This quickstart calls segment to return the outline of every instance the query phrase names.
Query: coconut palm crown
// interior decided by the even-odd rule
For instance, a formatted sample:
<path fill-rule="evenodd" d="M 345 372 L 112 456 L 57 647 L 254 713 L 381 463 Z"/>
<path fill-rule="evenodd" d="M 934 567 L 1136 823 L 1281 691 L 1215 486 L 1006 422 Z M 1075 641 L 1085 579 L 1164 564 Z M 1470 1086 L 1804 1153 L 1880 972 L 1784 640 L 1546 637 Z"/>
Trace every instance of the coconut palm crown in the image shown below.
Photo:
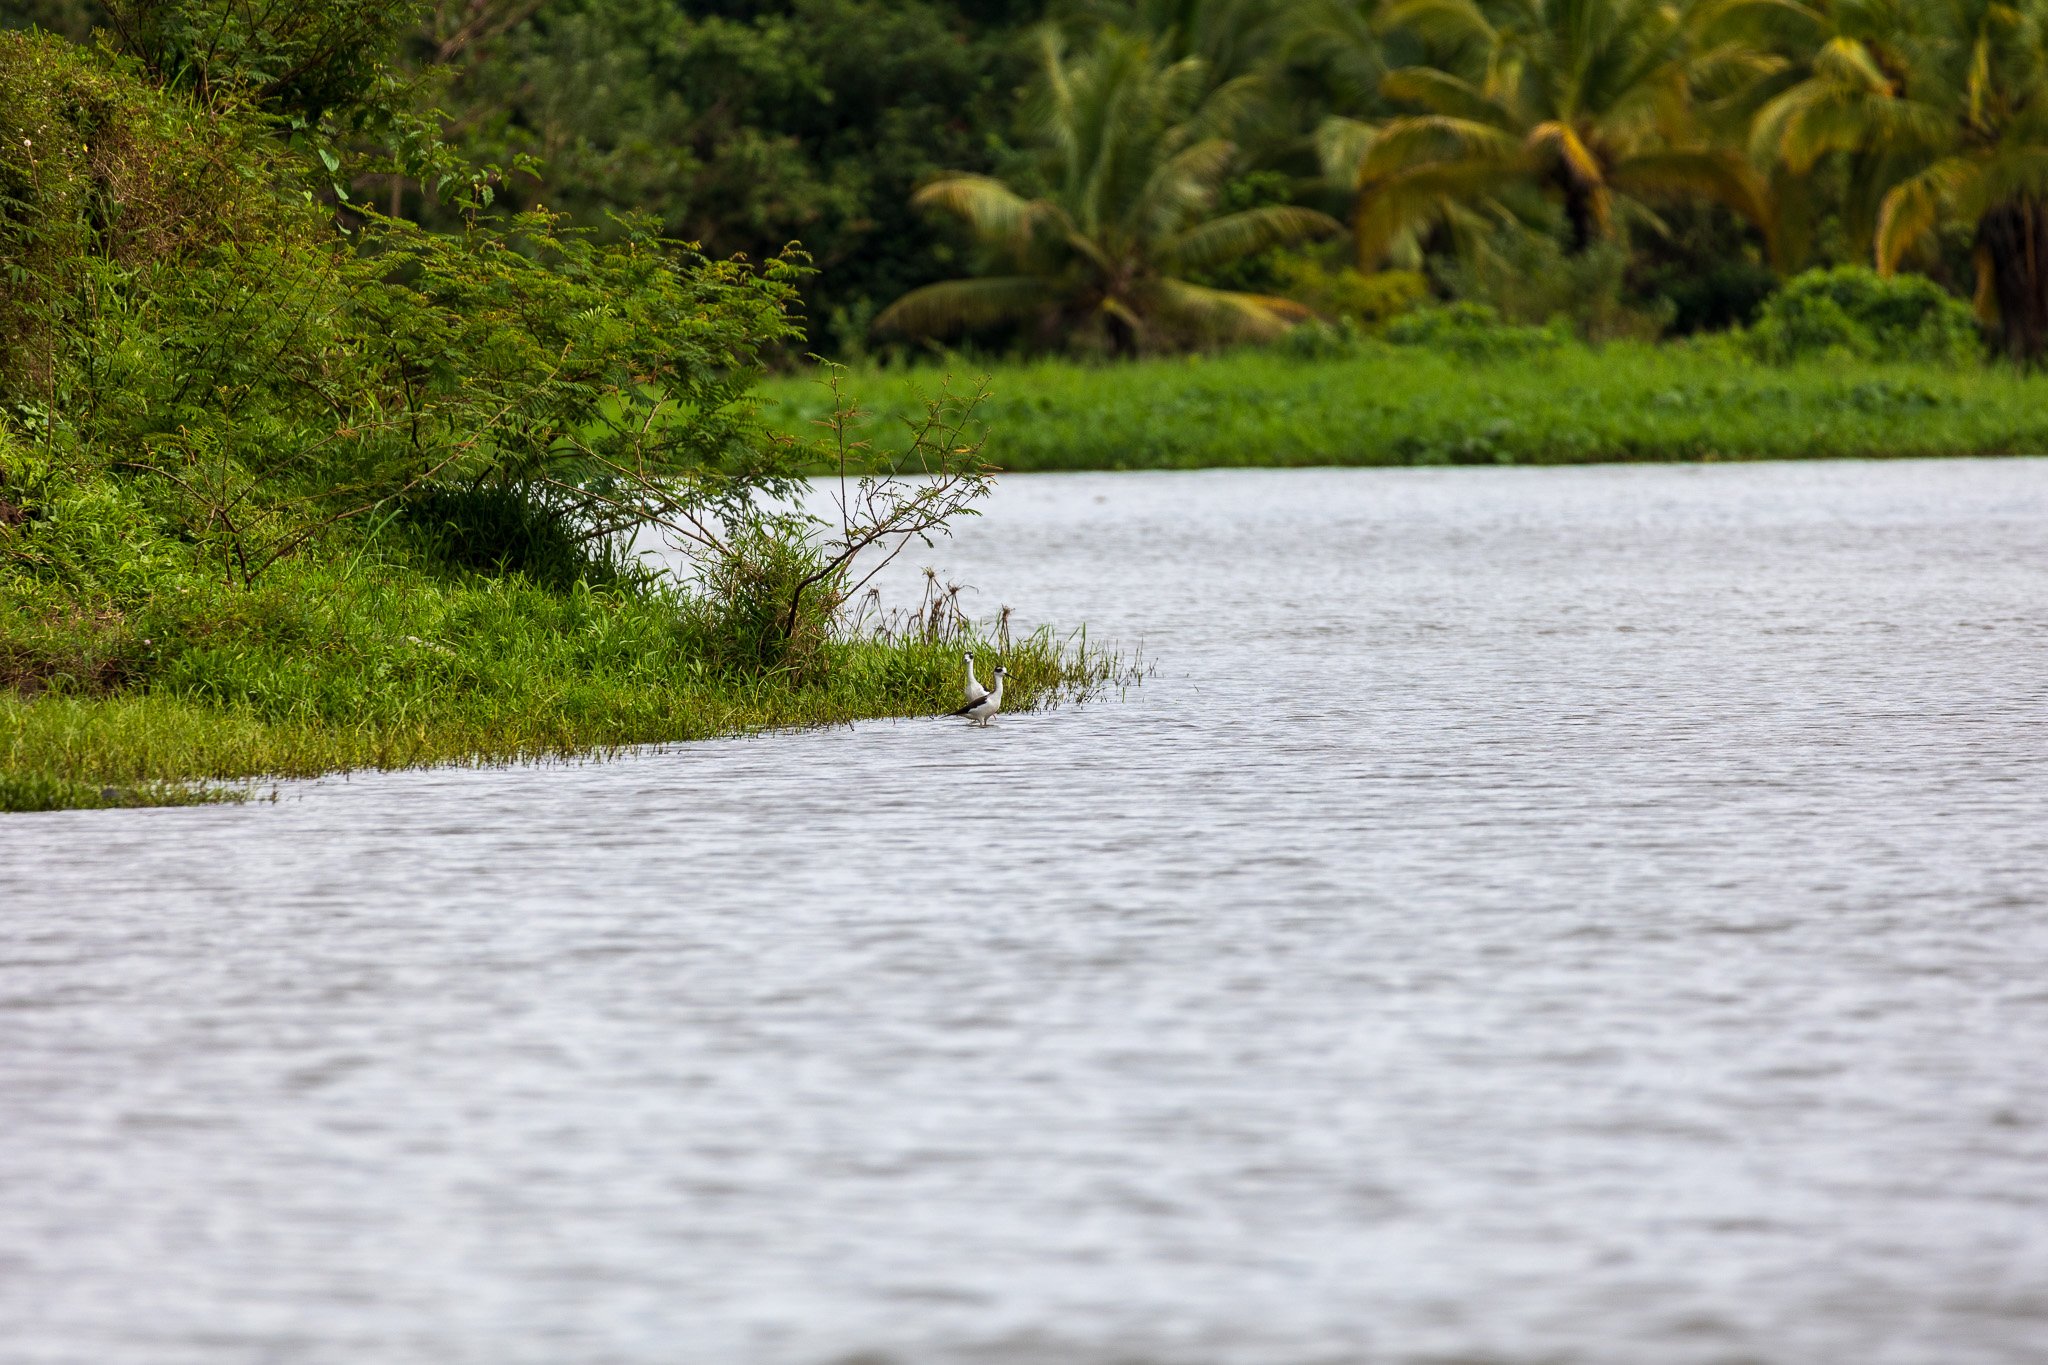
<path fill-rule="evenodd" d="M 1682 10 L 1661 0 L 1390 0 L 1382 23 L 1424 43 L 1433 61 L 1389 70 L 1381 85 L 1384 96 L 1419 112 L 1373 124 L 1334 118 L 1319 135 L 1327 172 L 1348 180 L 1355 197 L 1354 228 L 1361 265 L 1370 266 L 1400 234 L 1454 203 L 1533 186 L 1561 204 L 1574 252 L 1610 235 L 1624 218 L 1654 219 L 1639 196 L 1677 193 L 1713 198 L 1760 223 L 1767 220 L 1760 179 L 1737 150 L 1712 145 L 1692 120 L 1688 43 Z"/>
<path fill-rule="evenodd" d="M 1256 78 L 1243 77 L 1216 84 L 1202 58 L 1162 59 L 1146 38 L 1105 29 L 1085 55 L 1069 59 L 1055 32 L 1041 34 L 1041 85 L 1027 117 L 1042 150 L 1039 172 L 1048 192 L 1030 198 L 1000 179 L 948 173 L 917 191 L 913 204 L 962 219 L 986 254 L 991 273 L 927 286 L 905 294 L 875 319 L 878 333 L 937 335 L 1003 322 L 1035 327 L 1040 340 L 1107 349 L 1122 354 L 1216 342 L 1271 339 L 1309 314 L 1292 300 L 1204 286 L 1188 278 L 1272 246 L 1337 231 L 1337 222 L 1306 207 L 1270 206 L 1218 214 L 1218 190 L 1237 158 L 1231 132 L 1255 94 Z"/>
<path fill-rule="evenodd" d="M 1878 195 L 1871 247 L 1878 271 L 1889 275 L 1948 223 L 1970 233 L 1979 316 L 1999 327 L 2010 353 L 2036 359 L 2048 348 L 2048 27 L 2040 1 L 1936 0 L 1913 5 L 1824 0 L 1813 7 L 1820 41 L 1798 80 L 1761 107 L 1750 132 L 1753 153 L 1802 174 L 1831 154 L 1851 158 L 1855 183 Z"/>

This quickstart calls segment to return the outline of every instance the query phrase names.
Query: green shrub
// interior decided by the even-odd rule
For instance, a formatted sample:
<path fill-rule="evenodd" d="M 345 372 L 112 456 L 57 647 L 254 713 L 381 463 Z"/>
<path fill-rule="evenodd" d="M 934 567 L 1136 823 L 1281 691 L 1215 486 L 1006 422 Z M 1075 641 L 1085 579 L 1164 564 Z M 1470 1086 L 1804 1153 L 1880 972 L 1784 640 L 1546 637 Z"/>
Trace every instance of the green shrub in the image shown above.
<path fill-rule="evenodd" d="M 1444 283 L 1458 300 L 1489 305 L 1510 323 L 1537 327 L 1564 319 L 1579 338 L 1591 342 L 1656 339 L 1667 329 L 1676 310 L 1669 300 L 1657 300 L 1646 306 L 1628 301 L 1625 278 L 1630 256 L 1622 244 L 1607 241 L 1577 254 L 1566 253 L 1554 238 L 1519 228 L 1507 228 L 1479 244 L 1469 255 L 1443 268 Z"/>
<path fill-rule="evenodd" d="M 1904 274 L 1884 278 L 1864 266 L 1809 271 L 1793 279 L 1764 305 L 1756 325 L 1747 333 L 1746 344 L 1755 357 L 1776 365 L 1836 353 L 1867 360 L 1918 361 L 1949 365 L 1967 364 L 1982 356 L 1982 337 L 1969 305 L 1922 275 Z"/>
<path fill-rule="evenodd" d="M 229 0 L 103 0 L 109 40 L 141 62 L 157 83 L 189 90 L 204 104 L 226 95 L 305 123 L 333 113 L 359 113 L 392 93 L 395 83 L 388 64 L 403 35 L 417 27 L 423 6 L 416 0 L 266 0 L 261 5 Z"/>
<path fill-rule="evenodd" d="M 1395 345 L 1421 347 L 1473 360 L 1513 359 L 1557 350 L 1572 341 L 1571 327 L 1562 320 L 1540 327 L 1505 323 L 1496 309 L 1486 304 L 1463 302 L 1415 311 L 1389 323 L 1381 335 Z"/>
<path fill-rule="evenodd" d="M 1333 268 L 1315 254 L 1290 252 L 1276 258 L 1275 267 L 1284 294 L 1336 323 L 1349 322 L 1370 329 L 1424 305 L 1431 293 L 1426 277 L 1415 271 L 1362 272 L 1347 264 Z"/>
<path fill-rule="evenodd" d="M 800 335 L 792 314 L 799 261 L 712 262 L 629 221 L 602 243 L 536 211 L 440 235 L 372 215 L 344 233 L 273 130 L 274 123 L 222 94 L 208 103 L 152 84 L 142 64 L 44 36 L 1 33 L 0 48 L 0 236 L 9 278 L 0 296 L 0 411 L 27 427 L 74 491 L 112 478 L 136 505 L 138 538 L 187 549 L 214 572 L 247 584 L 357 520 L 479 489 L 528 500 L 531 516 L 496 521 L 514 540 L 496 548 L 442 535 L 456 564 L 534 566 L 536 518 L 605 559 L 605 547 L 656 512 L 721 522 L 749 516 L 753 495 L 786 496 L 801 458 L 787 443 L 764 437 L 746 393 L 766 349 Z M 64 554 L 62 532 L 37 538 L 36 556 Z M 557 545 L 546 578 L 571 578 Z"/>
<path fill-rule="evenodd" d="M 726 553 L 705 560 L 700 570 L 707 593 L 698 605 L 697 622 L 710 659 L 720 667 L 739 670 L 783 669 L 798 677 L 813 677 L 822 660 L 844 593 L 845 571 L 834 567 L 799 526 L 763 521 L 747 526 L 728 540 Z"/>
<path fill-rule="evenodd" d="M 419 552 L 426 563 L 457 572 L 499 576 L 518 575 L 546 588 L 567 589 L 577 582 L 610 583 L 631 575 L 619 547 L 607 540 L 589 541 L 580 536 L 569 507 L 514 486 L 484 484 L 475 486 L 431 487 L 403 500 L 394 517 L 397 531 Z"/>
<path fill-rule="evenodd" d="M 1347 318 L 1334 325 L 1317 320 L 1310 320 L 1296 325 L 1270 343 L 1265 343 L 1266 349 L 1299 361 L 1310 362 L 1323 361 L 1355 354 L 1371 340 L 1360 326 Z"/>
<path fill-rule="evenodd" d="M 0 31 L 0 298 L 0 391 L 27 389 L 38 398 L 48 394 L 58 336 L 99 302 L 87 275 L 95 263 L 112 267 L 131 289 L 182 269 L 207 250 L 229 241 L 305 241 L 309 224 L 296 171 L 262 121 L 228 105 L 205 108 L 151 86 L 135 65 L 44 35 Z"/>

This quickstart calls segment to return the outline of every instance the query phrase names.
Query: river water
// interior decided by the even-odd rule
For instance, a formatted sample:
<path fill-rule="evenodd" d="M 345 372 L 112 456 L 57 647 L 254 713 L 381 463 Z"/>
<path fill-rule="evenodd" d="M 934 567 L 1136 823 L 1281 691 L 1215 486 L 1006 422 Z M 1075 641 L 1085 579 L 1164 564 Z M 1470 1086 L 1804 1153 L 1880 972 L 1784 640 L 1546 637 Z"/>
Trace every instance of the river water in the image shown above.
<path fill-rule="evenodd" d="M 2048 1354 L 2048 461 L 1018 476 L 936 561 L 998 605 L 1143 648 L 1156 673 L 1127 697 L 970 727 L 936 719 L 665 748 L 602 764 L 371 775 L 287 786 L 275 805 L 7 818 L 0 836 L 0 1351 L 6 1365 L 828 1365 L 1281 1365 L 2043 1362 Z"/>

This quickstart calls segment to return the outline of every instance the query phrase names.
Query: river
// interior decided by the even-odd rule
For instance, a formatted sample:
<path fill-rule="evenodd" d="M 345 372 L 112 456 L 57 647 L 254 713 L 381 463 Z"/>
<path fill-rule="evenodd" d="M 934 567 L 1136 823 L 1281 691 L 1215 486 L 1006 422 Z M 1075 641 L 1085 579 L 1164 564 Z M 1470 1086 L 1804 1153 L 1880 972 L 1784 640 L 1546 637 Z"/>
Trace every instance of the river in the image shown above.
<path fill-rule="evenodd" d="M 0 826 L 0 1352 L 9 1365 L 1663 1365 L 2016 1365 L 2048 1359 L 2048 461 L 1015 476 L 958 539 L 925 556 L 999 606 L 1142 649 L 1153 676 L 1123 697 L 970 727 L 925 719 L 653 749 L 605 763 L 367 775 L 294 785 L 248 807 L 10 816 Z"/>

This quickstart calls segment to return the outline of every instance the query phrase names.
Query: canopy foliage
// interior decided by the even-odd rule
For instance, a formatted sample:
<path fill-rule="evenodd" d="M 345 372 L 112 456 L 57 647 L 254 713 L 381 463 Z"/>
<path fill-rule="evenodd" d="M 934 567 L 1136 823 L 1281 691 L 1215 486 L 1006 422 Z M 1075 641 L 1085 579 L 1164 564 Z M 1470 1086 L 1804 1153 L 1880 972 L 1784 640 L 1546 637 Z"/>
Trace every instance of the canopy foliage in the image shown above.
<path fill-rule="evenodd" d="M 1629 288 L 1641 293 L 1701 279 L 1844 264 L 1919 271 L 1968 296 L 2014 354 L 2032 358 L 2048 345 L 2048 248 L 2044 0 L 779 0 L 357 0 L 312 6 L 308 0 L 8 0 L 7 16 L 83 36 L 95 21 L 159 75 L 211 90 L 226 71 L 256 107 L 321 128 L 359 153 L 334 185 L 438 231 L 462 222 L 416 157 L 424 110 L 473 163 L 535 167 L 489 184 L 498 212 L 545 206 L 604 237 L 619 209 L 650 213 L 661 235 L 764 261 L 799 239 L 822 269 L 797 287 L 821 342 L 858 352 L 883 332 L 924 334 L 1006 321 L 1015 340 L 1124 348 L 1272 334 L 1290 310 L 1217 293 L 1273 294 L 1288 272 L 1259 265 L 1277 240 L 1304 237 L 1320 212 L 1349 222 L 1354 267 L 1424 269 L 1447 290 L 1445 263 L 1485 251 L 1505 230 L 1551 237 L 1574 255 L 1612 246 L 1630 254 Z M 1222 208 L 1245 177 L 1279 178 L 1288 192 L 1234 222 Z M 1674 311 L 1726 319 L 1740 308 L 1707 300 Z M 1171 188 L 1126 170 L 1160 168 Z"/>

